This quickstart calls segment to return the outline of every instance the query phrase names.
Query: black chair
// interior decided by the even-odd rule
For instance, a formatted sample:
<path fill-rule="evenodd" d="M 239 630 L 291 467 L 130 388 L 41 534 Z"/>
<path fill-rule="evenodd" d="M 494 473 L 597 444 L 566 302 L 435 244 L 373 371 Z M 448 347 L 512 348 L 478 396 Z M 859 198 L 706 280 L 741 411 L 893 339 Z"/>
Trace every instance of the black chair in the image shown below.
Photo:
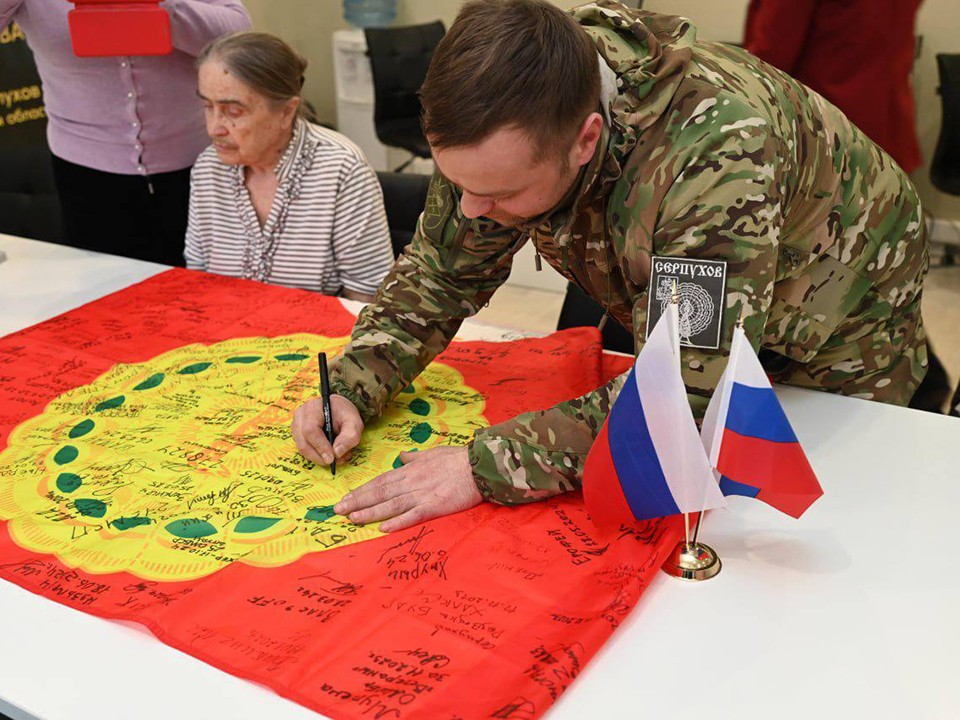
<path fill-rule="evenodd" d="M 940 85 L 938 90 L 942 104 L 942 125 L 930 169 L 931 182 L 939 191 L 960 196 L 960 54 L 937 54 L 937 60 Z M 928 344 L 928 371 L 909 404 L 911 408 L 923 410 L 939 414 L 952 389 L 945 368 L 932 347 Z M 956 247 L 944 243 L 942 264 L 949 267 L 955 264 Z M 960 384 L 950 405 L 952 409 L 960 402 Z"/>
<path fill-rule="evenodd" d="M 421 126 L 421 106 L 418 91 L 425 78 L 435 48 L 445 34 L 443 22 L 437 21 L 428 24 L 389 28 L 365 28 L 367 51 L 370 59 L 375 97 L 374 123 L 377 136 L 384 145 L 402 148 L 412 153 L 413 157 L 396 169 L 402 171 L 415 157 L 430 158 L 431 152 Z"/>
<path fill-rule="evenodd" d="M 960 195 L 960 54 L 937 54 L 937 60 L 940 84 L 939 89 L 942 106 L 942 120 L 941 129 L 931 165 L 930 174 L 932 184 L 943 192 L 954 195 Z"/>
<path fill-rule="evenodd" d="M 24 142 L 16 145 L 7 145 L 0 148 L 0 155 L 7 170 L 0 174 L 0 233 L 53 242 L 63 242 L 62 218 L 59 201 L 54 184 L 49 151 L 45 144 Z"/>
<path fill-rule="evenodd" d="M 391 172 L 377 172 L 382 189 L 394 256 L 398 257 L 414 235 L 419 217 L 425 205 L 431 177 L 423 174 Z"/>
<path fill-rule="evenodd" d="M 604 314 L 603 308 L 592 298 L 576 285 L 569 283 L 558 321 L 557 330 L 580 326 L 598 326 Z M 622 352 L 626 354 L 634 354 L 635 350 L 634 339 L 630 332 L 610 315 L 601 331 L 603 347 L 608 350 Z"/>

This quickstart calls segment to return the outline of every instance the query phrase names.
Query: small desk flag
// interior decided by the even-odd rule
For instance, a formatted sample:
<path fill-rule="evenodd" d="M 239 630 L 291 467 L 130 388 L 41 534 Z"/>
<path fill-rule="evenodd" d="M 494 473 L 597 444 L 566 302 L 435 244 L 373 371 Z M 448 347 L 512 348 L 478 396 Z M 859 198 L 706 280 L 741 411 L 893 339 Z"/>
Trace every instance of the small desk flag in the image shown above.
<path fill-rule="evenodd" d="M 823 492 L 758 358 L 739 325 L 734 331 L 729 362 L 705 414 L 702 433 L 703 441 L 711 462 L 719 474 L 720 488 L 724 495 L 742 495 L 756 498 L 797 519 Z"/>
<path fill-rule="evenodd" d="M 722 506 L 725 502 L 714 477 L 695 424 L 680 373 L 677 305 L 672 303 L 651 332 L 587 457 L 584 470 L 583 489 L 588 510 L 595 523 L 608 526 Z"/>

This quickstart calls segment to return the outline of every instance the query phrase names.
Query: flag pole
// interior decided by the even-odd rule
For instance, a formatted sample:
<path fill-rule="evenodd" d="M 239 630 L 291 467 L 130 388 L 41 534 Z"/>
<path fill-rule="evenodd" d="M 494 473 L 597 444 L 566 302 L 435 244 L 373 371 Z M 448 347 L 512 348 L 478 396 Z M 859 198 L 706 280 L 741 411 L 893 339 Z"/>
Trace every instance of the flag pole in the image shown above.
<path fill-rule="evenodd" d="M 685 512 L 683 514 L 685 531 L 684 542 L 688 550 L 692 552 L 689 513 Z M 671 345 L 677 360 L 678 368 L 680 363 L 679 346 L 679 333 L 677 328 L 670 335 Z M 676 307 L 678 321 L 679 319 L 679 293 L 677 281 L 675 277 L 673 280 L 671 296 L 671 304 Z M 694 538 L 694 546 L 696 542 Z"/>
<path fill-rule="evenodd" d="M 695 525 L 692 543 L 693 546 L 697 546 L 698 542 L 699 533 L 704 512 L 702 509 L 698 514 L 697 521 Z"/>
<path fill-rule="evenodd" d="M 722 565 L 719 558 L 713 550 L 707 546 L 698 544 L 699 530 L 704 510 L 700 510 L 691 543 L 689 513 L 683 513 L 685 534 L 684 542 L 678 544 L 660 568 L 669 575 L 684 580 L 701 581 L 714 577 L 720 572 Z M 678 326 L 670 336 L 679 369 L 680 360 L 679 329 Z M 679 323 L 679 295 L 677 282 L 674 278 L 672 292 L 671 303 L 675 306 L 677 321 Z"/>
<path fill-rule="evenodd" d="M 679 332 L 679 328 L 677 327 L 674 332 L 671 333 L 671 346 L 676 357 L 678 369 L 680 365 Z M 674 277 L 671 298 L 671 304 L 675 306 L 677 313 L 677 321 L 679 324 L 679 296 L 677 280 Z"/>

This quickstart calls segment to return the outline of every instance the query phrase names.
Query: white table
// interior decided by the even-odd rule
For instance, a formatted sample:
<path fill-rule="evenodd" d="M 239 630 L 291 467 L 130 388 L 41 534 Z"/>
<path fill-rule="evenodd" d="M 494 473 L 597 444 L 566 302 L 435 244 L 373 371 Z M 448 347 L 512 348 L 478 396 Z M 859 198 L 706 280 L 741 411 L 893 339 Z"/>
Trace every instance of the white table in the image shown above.
<path fill-rule="evenodd" d="M 960 718 L 960 576 L 955 568 L 956 519 L 960 510 L 960 420 L 826 394 L 781 388 L 779 394 L 826 492 L 800 522 L 740 497 L 705 521 L 702 538 L 716 549 L 725 564 L 719 577 L 692 585 L 662 575 L 644 594 L 638 607 L 548 714 L 550 720 L 589 718 L 886 718 L 905 720 Z M 15 719 L 71 720 L 136 717 L 140 720 L 207 718 L 314 718 L 318 716 L 254 684 L 237 679 L 162 644 L 137 626 L 103 620 L 66 608 L 0 580 L 0 711 Z M 0 334 L 11 332 L 160 272 L 161 266 L 0 236 L 0 247 L 10 258 L 0 265 Z M 69 638 L 69 650 L 55 651 L 60 638 Z M 474 328 L 469 335 L 489 335 L 491 329 Z"/>

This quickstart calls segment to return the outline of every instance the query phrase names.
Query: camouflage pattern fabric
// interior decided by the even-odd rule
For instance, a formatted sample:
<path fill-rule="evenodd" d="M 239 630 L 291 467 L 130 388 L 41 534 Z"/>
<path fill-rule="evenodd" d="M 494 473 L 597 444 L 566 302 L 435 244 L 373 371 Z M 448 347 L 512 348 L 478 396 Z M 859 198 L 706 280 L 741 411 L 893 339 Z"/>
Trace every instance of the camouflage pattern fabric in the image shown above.
<path fill-rule="evenodd" d="M 926 346 L 920 312 L 921 285 L 929 262 L 918 194 L 898 165 L 822 97 L 739 48 L 696 40 L 696 28 L 686 19 L 630 10 L 612 2 L 597 2 L 570 11 L 596 43 L 602 62 L 616 74 L 616 90 L 603 98 L 609 119 L 597 152 L 564 202 L 520 230 L 465 218 L 459 213 L 457 188 L 435 176 L 415 238 L 357 322 L 350 345 L 334 373 L 334 389 L 353 401 L 368 422 L 446 346 L 463 320 L 479 310 L 508 275 L 513 255 L 528 237 L 548 263 L 595 298 L 644 344 L 651 255 L 727 261 L 728 278 L 720 350 L 683 349 L 682 372 L 694 412 L 700 418 L 726 364 L 732 329 L 742 309 L 748 338 L 773 353 L 775 381 L 891 403 L 906 404 L 926 371 Z M 622 378 L 586 396 L 476 432 L 469 453 L 478 487 L 486 498 L 503 503 L 527 502 L 579 487 L 584 459 L 621 385 Z"/>

